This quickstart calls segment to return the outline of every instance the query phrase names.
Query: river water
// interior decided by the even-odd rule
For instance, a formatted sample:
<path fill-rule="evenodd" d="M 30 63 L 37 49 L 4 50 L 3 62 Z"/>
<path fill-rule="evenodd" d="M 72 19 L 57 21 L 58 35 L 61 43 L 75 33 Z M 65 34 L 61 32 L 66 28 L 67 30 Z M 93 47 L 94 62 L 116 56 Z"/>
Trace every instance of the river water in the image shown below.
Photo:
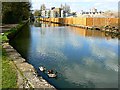
<path fill-rule="evenodd" d="M 39 75 L 40 75 L 50 83 L 57 88 L 117 88 L 118 86 L 118 38 L 114 38 L 109 35 L 108 35 L 103 32 L 91 30 L 87 30 L 75 27 L 65 26 L 64 26 L 57 24 L 46 23 L 40 22 L 41 23 L 37 23 L 26 25 L 16 37 L 11 41 L 10 42 L 13 47 L 27 60 L 27 62 L 33 65 L 37 71 Z M 46 74 L 39 71 L 38 67 L 42 65 L 44 66 L 48 69 L 52 69 L 57 72 L 57 78 L 48 78 Z"/>

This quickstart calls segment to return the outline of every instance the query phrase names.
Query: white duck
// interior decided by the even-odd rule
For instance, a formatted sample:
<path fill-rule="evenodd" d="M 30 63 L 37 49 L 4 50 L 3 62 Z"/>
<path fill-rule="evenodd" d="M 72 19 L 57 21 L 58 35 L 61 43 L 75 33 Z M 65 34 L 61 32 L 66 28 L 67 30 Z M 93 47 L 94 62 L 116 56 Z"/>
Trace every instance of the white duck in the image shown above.
<path fill-rule="evenodd" d="M 39 71 L 43 71 L 42 72 L 46 70 L 46 68 L 42 66 L 38 68 L 41 70 Z"/>

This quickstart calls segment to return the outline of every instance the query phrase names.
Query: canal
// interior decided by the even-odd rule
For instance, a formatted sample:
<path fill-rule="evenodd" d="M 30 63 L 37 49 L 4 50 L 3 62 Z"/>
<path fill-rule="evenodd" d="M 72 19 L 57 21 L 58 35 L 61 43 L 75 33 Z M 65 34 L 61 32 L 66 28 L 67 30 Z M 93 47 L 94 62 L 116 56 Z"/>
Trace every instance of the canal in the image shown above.
<path fill-rule="evenodd" d="M 39 23 L 30 24 L 25 26 L 21 31 L 14 39 L 10 41 L 10 43 L 27 61 L 29 63 L 33 65 L 37 71 L 39 75 L 40 75 L 50 83 L 57 88 L 117 88 L 118 86 L 118 38 L 111 38 L 111 36 L 107 35 L 103 32 L 91 30 L 87 30 L 75 27 L 65 26 L 64 26 L 57 24 L 39 22 Z M 44 66 L 48 69 L 53 69 L 51 70 L 57 71 L 57 78 L 48 78 L 46 74 L 39 71 L 38 67 L 42 65 Z"/>

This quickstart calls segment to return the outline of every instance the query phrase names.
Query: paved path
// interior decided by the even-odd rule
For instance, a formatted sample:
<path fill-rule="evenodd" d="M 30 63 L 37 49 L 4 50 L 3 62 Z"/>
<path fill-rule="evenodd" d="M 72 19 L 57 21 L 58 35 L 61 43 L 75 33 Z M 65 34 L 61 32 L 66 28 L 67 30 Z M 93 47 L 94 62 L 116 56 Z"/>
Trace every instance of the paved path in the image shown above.
<path fill-rule="evenodd" d="M 0 27 L 0 33 L 3 33 L 9 30 L 11 29 L 9 28 L 15 27 L 19 24 L 6 24 L 1 26 Z"/>
<path fill-rule="evenodd" d="M 23 59 L 19 53 L 10 45 L 8 44 L 10 43 L 3 43 L 2 46 L 6 51 L 9 56 L 13 61 L 14 64 L 16 68 L 18 77 L 17 82 L 19 88 L 31 88 L 29 87 L 36 88 L 47 89 L 49 88 L 51 90 L 57 90 L 45 80 L 41 77 L 40 76 L 38 77 L 34 68 L 30 63 L 29 65 L 26 61 L 25 63 L 25 59 Z"/>

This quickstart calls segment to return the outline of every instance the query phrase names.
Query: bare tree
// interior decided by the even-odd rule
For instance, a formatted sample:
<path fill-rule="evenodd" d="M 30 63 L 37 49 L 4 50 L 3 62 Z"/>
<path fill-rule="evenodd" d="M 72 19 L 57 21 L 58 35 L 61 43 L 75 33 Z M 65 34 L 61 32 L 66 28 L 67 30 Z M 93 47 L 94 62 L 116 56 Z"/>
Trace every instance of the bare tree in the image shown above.
<path fill-rule="evenodd" d="M 45 4 L 42 4 L 40 8 L 41 11 L 46 9 L 46 8 Z"/>

